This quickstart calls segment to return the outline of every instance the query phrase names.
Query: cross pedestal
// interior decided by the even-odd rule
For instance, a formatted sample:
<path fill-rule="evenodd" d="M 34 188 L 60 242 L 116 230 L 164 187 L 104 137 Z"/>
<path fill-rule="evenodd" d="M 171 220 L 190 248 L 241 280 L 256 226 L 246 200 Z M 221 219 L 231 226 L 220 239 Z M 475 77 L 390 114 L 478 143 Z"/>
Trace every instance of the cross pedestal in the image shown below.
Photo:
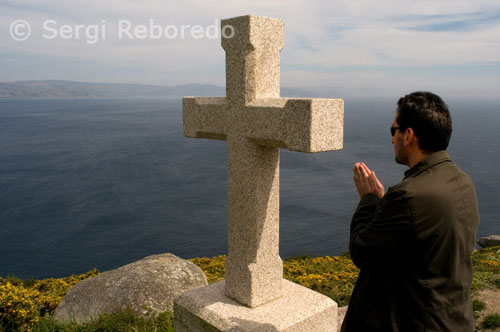
<path fill-rule="evenodd" d="M 174 306 L 176 332 L 197 331 L 336 331 L 337 305 L 329 298 L 283 279 L 283 267 L 279 252 L 279 148 L 308 153 L 341 149 L 343 140 L 343 99 L 303 99 L 279 98 L 280 80 L 279 54 L 284 44 L 284 25 L 282 20 L 253 16 L 243 16 L 221 21 L 222 32 L 234 31 L 234 37 L 222 39 L 222 45 L 226 53 L 226 97 L 183 97 L 184 136 L 190 137 L 227 140 L 228 224 L 228 255 L 225 268 L 226 274 L 225 281 L 187 293 L 176 300 Z"/>

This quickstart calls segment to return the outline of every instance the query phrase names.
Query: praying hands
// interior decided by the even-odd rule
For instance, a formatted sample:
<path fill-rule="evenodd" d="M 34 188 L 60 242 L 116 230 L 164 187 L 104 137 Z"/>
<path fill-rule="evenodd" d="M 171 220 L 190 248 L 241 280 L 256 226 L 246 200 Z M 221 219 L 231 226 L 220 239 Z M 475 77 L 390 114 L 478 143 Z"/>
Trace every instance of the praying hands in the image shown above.
<path fill-rule="evenodd" d="M 376 176 L 374 171 L 371 171 L 363 162 L 359 162 L 354 165 L 353 173 L 354 172 L 353 179 L 360 197 L 370 193 L 376 195 L 380 199 L 385 195 L 385 191 L 383 186 Z"/>

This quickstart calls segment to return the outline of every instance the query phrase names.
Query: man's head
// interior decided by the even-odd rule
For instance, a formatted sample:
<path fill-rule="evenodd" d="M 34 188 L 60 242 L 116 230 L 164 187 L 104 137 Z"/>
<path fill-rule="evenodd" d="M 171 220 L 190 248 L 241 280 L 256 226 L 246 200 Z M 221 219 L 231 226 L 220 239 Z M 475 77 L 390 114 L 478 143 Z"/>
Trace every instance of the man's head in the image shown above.
<path fill-rule="evenodd" d="M 436 151 L 445 150 L 448 146 L 452 130 L 451 117 L 447 106 L 440 97 L 429 92 L 414 92 L 402 98 L 398 101 L 398 106 L 393 126 L 398 129 L 393 129 L 395 134 L 392 141 L 394 145 L 397 162 L 408 165 L 412 168 L 412 161 Z"/>

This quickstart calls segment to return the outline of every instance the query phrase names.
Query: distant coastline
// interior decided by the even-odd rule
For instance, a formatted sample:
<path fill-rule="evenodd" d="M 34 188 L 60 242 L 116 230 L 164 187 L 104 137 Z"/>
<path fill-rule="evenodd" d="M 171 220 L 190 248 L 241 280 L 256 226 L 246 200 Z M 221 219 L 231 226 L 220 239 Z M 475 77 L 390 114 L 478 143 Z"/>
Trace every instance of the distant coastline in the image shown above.
<path fill-rule="evenodd" d="M 220 95 L 225 92 L 223 88 L 214 85 L 202 84 L 190 84 L 168 87 L 151 85 L 133 84 L 97 83 L 68 81 L 60 80 L 44 80 L 40 81 L 30 81 L 0 82 L 0 98 L 5 99 L 9 98 L 24 99 L 33 99 L 37 98 L 48 99 L 101 98 L 151 97 L 181 97 L 189 92 L 197 92 L 201 95 Z"/>
<path fill-rule="evenodd" d="M 0 99 L 68 99 L 87 98 L 91 99 L 100 98 L 178 98 L 185 96 L 222 96 L 226 94 L 225 87 L 209 84 L 188 84 L 172 86 L 147 85 L 143 84 L 105 83 L 78 82 L 63 80 L 31 80 L 27 81 L 0 82 Z M 376 88 L 370 88 L 352 89 L 335 87 L 329 88 L 299 87 L 301 88 L 281 87 L 281 97 L 304 97 L 309 98 L 313 97 L 324 98 L 365 97 L 384 95 L 384 90 Z"/>

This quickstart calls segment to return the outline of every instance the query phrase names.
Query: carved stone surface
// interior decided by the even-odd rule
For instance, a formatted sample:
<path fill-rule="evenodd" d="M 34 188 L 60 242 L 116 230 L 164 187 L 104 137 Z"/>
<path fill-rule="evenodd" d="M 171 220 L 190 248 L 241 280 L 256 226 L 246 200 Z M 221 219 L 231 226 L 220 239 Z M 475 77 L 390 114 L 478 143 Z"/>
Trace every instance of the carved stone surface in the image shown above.
<path fill-rule="evenodd" d="M 284 25 L 282 20 L 248 15 L 221 21 L 222 27 L 229 25 L 234 28 L 234 37 L 222 39 L 222 45 L 226 53 L 226 97 L 183 97 L 183 114 L 184 136 L 188 137 L 227 140 L 228 226 L 228 255 L 226 263 L 225 295 L 248 307 L 254 308 L 276 300 L 283 296 L 282 260 L 279 256 L 279 148 L 302 152 L 321 152 L 341 149 L 343 141 L 343 110 L 344 104 L 342 99 L 307 99 L 279 97 L 280 83 L 279 55 L 284 43 Z"/>
<path fill-rule="evenodd" d="M 203 288 L 198 290 L 185 293 L 174 305 L 175 317 L 174 328 L 176 332 L 213 331 L 238 332 L 248 332 L 252 331 L 265 332 L 337 332 L 337 304 L 328 297 L 286 280 L 282 283 L 286 290 L 285 294 L 277 300 L 270 302 L 256 308 L 249 308 L 229 298 L 224 295 L 224 281 Z"/>

